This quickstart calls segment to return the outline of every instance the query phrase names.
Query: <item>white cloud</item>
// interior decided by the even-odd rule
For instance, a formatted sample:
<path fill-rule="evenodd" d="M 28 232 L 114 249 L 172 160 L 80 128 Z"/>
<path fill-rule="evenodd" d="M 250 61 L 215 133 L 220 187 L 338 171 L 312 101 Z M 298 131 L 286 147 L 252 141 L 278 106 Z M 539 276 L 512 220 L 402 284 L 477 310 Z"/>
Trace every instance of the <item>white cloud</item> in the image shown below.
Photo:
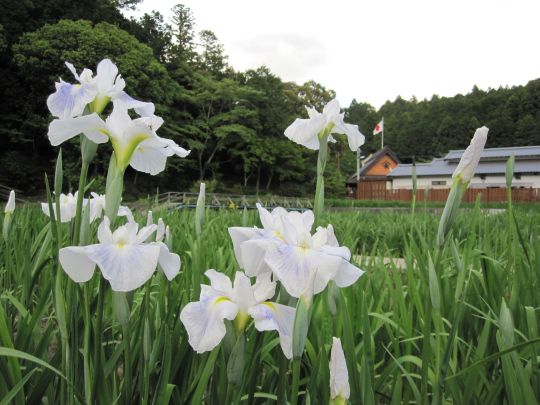
<path fill-rule="evenodd" d="M 434 94 L 445 96 L 469 92 L 474 84 L 482 88 L 524 84 L 540 76 L 540 54 L 537 50 L 540 27 L 536 20 L 540 12 L 540 2 L 524 0 L 457 0 L 444 2 L 429 0 L 388 0 L 366 1 L 334 0 L 327 2 L 312 0 L 275 0 L 266 2 L 249 0 L 179 0 L 193 11 L 199 29 L 213 30 L 225 47 L 231 65 L 240 71 L 265 64 L 283 79 L 301 82 L 312 79 L 336 91 L 342 105 L 347 105 L 353 99 L 369 102 L 377 107 L 399 95 L 406 97 L 429 98 Z M 158 0 L 146 0 L 141 6 L 139 12 L 157 9 L 167 17 L 176 1 Z"/>
<path fill-rule="evenodd" d="M 266 64 L 276 75 L 295 81 L 307 81 L 314 72 L 320 70 L 327 63 L 325 45 L 316 38 L 310 37 L 296 33 L 276 33 L 274 34 L 262 34 L 249 38 L 233 41 L 230 47 L 231 51 L 239 62 L 237 68 L 244 69 Z"/>

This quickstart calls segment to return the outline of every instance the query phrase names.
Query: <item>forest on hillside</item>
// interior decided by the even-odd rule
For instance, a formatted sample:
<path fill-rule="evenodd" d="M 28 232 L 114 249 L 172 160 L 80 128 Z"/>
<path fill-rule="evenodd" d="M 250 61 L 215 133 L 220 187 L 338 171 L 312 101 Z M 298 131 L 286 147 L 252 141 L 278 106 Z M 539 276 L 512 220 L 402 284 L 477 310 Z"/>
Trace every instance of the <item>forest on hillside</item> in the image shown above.
<path fill-rule="evenodd" d="M 185 159 L 169 159 L 167 170 L 155 177 L 131 171 L 126 174 L 126 189 L 128 196 L 135 197 L 161 190 L 189 190 L 201 180 L 206 180 L 208 191 L 230 191 L 246 193 L 271 192 L 286 195 L 301 195 L 314 189 L 316 153 L 293 143 L 282 135 L 284 130 L 296 117 L 306 117 L 304 106 L 319 108 L 335 96 L 335 92 L 314 81 L 303 83 L 285 82 L 264 66 L 241 72 L 229 65 L 225 50 L 215 33 L 208 29 L 198 30 L 195 17 L 189 8 L 180 4 L 174 6 L 172 19 L 168 21 L 156 11 L 136 19 L 124 17 L 123 10 L 136 7 L 140 0 L 71 0 L 27 1 L 1 0 L 0 27 L 0 85 L 3 101 L 0 105 L 0 134 L 3 143 L 0 152 L 0 183 L 22 190 L 27 196 L 43 192 L 44 172 L 52 174 L 56 153 L 45 135 L 51 118 L 46 106 L 46 97 L 55 90 L 52 83 L 60 78 L 70 82 L 74 80 L 63 61 L 70 61 L 79 71 L 85 67 L 93 69 L 101 59 L 108 57 L 117 64 L 131 96 L 156 103 L 156 113 L 166 121 L 159 133 L 193 152 Z M 469 94 L 450 97 L 433 96 L 430 100 L 405 100 L 400 97 L 386 103 L 378 110 L 362 100 L 361 94 L 348 106 L 343 106 L 347 122 L 357 124 L 366 138 L 363 155 L 375 151 L 380 145 L 380 138 L 371 135 L 373 128 L 383 115 L 385 122 L 385 141 L 404 161 L 428 159 L 467 145 L 475 129 L 483 124 L 491 128 L 487 147 L 540 144 L 540 80 L 531 80 L 527 85 L 484 90 L 474 87 Z M 355 171 L 357 155 L 349 150 L 345 138 L 331 145 L 326 180 L 328 194 L 342 195 L 345 178 Z M 64 173 L 68 183 L 75 187 L 78 177 L 78 140 L 64 143 L 62 150 L 65 160 Z M 103 186 L 110 149 L 101 146 L 90 170 L 96 190 Z"/>

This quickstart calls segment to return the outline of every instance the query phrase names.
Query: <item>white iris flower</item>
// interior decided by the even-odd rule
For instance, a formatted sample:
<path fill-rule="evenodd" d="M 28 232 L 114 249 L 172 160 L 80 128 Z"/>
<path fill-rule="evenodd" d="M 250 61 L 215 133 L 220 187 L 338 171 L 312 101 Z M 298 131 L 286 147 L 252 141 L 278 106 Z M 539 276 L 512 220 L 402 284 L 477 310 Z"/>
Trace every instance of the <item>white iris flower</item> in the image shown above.
<path fill-rule="evenodd" d="M 253 228 L 230 228 L 229 232 L 232 238 L 234 249 L 240 265 L 251 277 L 271 271 L 291 296 L 299 298 L 307 291 L 317 294 L 324 290 L 330 280 L 335 280 L 337 287 L 346 287 L 353 284 L 364 272 L 350 263 L 351 253 L 347 247 L 340 247 L 331 224 L 326 228 L 318 227 L 315 233 L 311 234 L 314 218 L 312 211 L 298 212 L 287 212 L 283 209 L 275 210 L 271 213 L 262 207 L 258 206 L 263 229 Z"/>
<path fill-rule="evenodd" d="M 239 265 L 245 272 L 249 276 L 255 276 L 262 273 L 271 271 L 264 259 L 267 250 L 276 242 L 283 239 L 282 235 L 283 229 L 281 218 L 287 215 L 287 211 L 281 207 L 274 208 L 271 213 L 258 203 L 256 203 L 263 228 L 251 227 L 232 227 L 228 228 L 229 233 L 232 240 L 235 256 Z"/>
<path fill-rule="evenodd" d="M 105 209 L 106 203 L 106 198 L 105 194 L 100 195 L 94 192 L 90 192 L 92 198 L 88 200 L 86 199 L 83 200 L 83 205 L 86 205 L 89 201 L 90 205 L 90 222 L 94 222 L 95 220 L 100 219 Z M 133 215 L 129 207 L 125 206 L 120 206 L 118 210 L 117 216 L 122 217 L 124 216 L 131 222 L 135 221 Z"/>
<path fill-rule="evenodd" d="M 121 101 L 116 100 L 113 110 L 109 117 L 104 121 L 95 113 L 73 118 L 53 120 L 49 126 L 48 136 L 52 145 L 56 146 L 83 132 L 92 141 L 96 143 L 104 143 L 110 140 L 114 150 L 118 168 L 125 169 L 129 164 L 136 170 L 154 175 L 164 171 L 167 157 L 174 155 L 186 157 L 190 151 L 183 149 L 173 141 L 159 137 L 156 132 L 163 123 L 163 119 L 156 116 L 141 117 L 133 120 L 128 113 L 128 105 Z"/>
<path fill-rule="evenodd" d="M 156 228 L 155 244 L 160 247 L 160 254 L 158 260 L 159 267 L 170 282 L 179 272 L 181 265 L 180 257 L 176 254 L 170 252 L 166 243 L 165 243 L 168 226 L 167 227 L 161 217 L 159 219 Z M 151 226 L 153 222 L 151 215 L 147 215 L 147 226 Z"/>
<path fill-rule="evenodd" d="M 67 195 L 62 193 L 59 197 L 60 215 L 60 219 L 58 216 L 56 204 L 53 200 L 52 205 L 55 219 L 58 220 L 59 219 L 63 223 L 69 222 L 75 217 L 76 213 L 77 198 L 78 192 L 75 192 L 75 194 L 69 193 Z M 48 203 L 41 203 L 42 210 L 45 215 L 50 216 L 49 206 Z"/>
<path fill-rule="evenodd" d="M 76 209 L 78 192 L 75 192 L 75 194 L 69 193 L 67 195 L 62 193 L 59 198 L 60 208 L 60 219 L 62 223 L 70 222 L 76 216 Z M 95 220 L 100 219 L 105 207 L 105 195 L 100 195 L 91 191 L 92 199 L 83 199 L 83 208 L 89 203 L 90 205 L 90 222 L 94 222 Z M 128 207 L 120 205 L 117 216 L 126 216 L 131 221 L 133 221 L 133 215 Z M 50 216 L 49 206 L 48 203 L 41 203 L 42 210 L 45 215 Z M 56 204 L 53 200 L 53 211 L 58 221 L 58 217 L 56 209 Z"/>
<path fill-rule="evenodd" d="M 107 58 L 98 63 L 96 75 L 94 76 L 92 71 L 85 68 L 79 75 L 71 63 L 65 62 L 68 68 L 79 83 L 75 84 L 68 83 L 61 80 L 55 84 L 56 92 L 50 95 L 47 100 L 47 105 L 52 115 L 60 119 L 77 117 L 82 115 L 86 106 L 90 105 L 90 112 L 101 113 L 105 107 L 110 101 L 121 100 L 130 108 L 134 108 L 139 115 L 148 116 L 154 113 L 154 103 L 142 102 L 134 99 L 124 92 L 125 82 L 118 73 L 118 69 L 114 63 Z"/>
<path fill-rule="evenodd" d="M 325 131 L 329 136 L 328 141 L 335 142 L 330 134 L 343 134 L 347 136 L 349 148 L 353 151 L 357 151 L 358 147 L 364 144 L 366 138 L 360 132 L 357 125 L 344 123 L 344 113 L 340 113 L 340 106 L 337 99 L 333 99 L 325 105 L 322 113 L 317 112 L 314 108 L 306 107 L 309 119 L 296 119 L 285 131 L 285 136 L 293 141 L 310 149 L 314 150 L 318 150 L 320 146 L 320 140 Z"/>
<path fill-rule="evenodd" d="M 180 318 L 188 333 L 190 344 L 197 353 L 202 353 L 214 349 L 221 341 L 226 334 L 225 319 L 234 321 L 236 325 L 243 329 L 250 316 L 254 319 L 256 329 L 260 331 L 277 330 L 279 334 L 281 347 L 286 357 L 290 359 L 292 355 L 292 334 L 295 312 L 294 308 L 268 301 L 275 294 L 275 283 L 270 280 L 270 274 L 267 273 L 258 278 L 256 283 L 252 286 L 249 278 L 243 272 L 237 272 L 233 284 L 227 276 L 212 269 L 204 273 L 210 280 L 210 285 L 201 285 L 200 301 L 188 303 L 181 312 Z"/>
<path fill-rule="evenodd" d="M 175 254 L 170 252 L 162 242 L 147 241 L 157 229 L 157 225 L 145 226 L 139 230 L 138 223 L 130 222 L 117 228 L 114 232 L 111 231 L 109 218 L 105 217 L 98 229 L 98 237 L 99 243 L 86 246 L 73 246 L 60 249 L 59 254 L 59 260 L 64 270 L 73 281 L 81 283 L 90 280 L 97 264 L 104 278 L 108 280 L 113 290 L 123 292 L 131 291 L 141 286 L 150 279 L 159 264 L 167 277 L 171 279 L 179 272 L 180 264 L 180 258 Z"/>

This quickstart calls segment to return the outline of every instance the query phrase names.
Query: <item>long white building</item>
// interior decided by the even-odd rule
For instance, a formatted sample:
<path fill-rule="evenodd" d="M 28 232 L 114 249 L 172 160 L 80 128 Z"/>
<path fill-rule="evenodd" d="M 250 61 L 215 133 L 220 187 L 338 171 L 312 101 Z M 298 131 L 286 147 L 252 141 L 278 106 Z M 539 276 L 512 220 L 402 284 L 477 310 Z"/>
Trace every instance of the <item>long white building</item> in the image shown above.
<path fill-rule="evenodd" d="M 526 146 L 522 147 L 509 147 L 484 149 L 474 177 L 471 181 L 470 188 L 506 188 L 505 174 L 506 162 L 513 154 L 515 158 L 513 187 L 532 188 L 540 188 L 540 146 Z M 423 189 L 427 188 L 434 189 L 441 189 L 450 188 L 452 181 L 452 175 L 462 155 L 465 150 L 450 150 L 446 156 L 434 159 L 430 162 L 416 164 L 417 189 Z M 388 186 L 395 190 L 404 189 L 412 189 L 412 164 L 400 164 L 388 174 Z"/>

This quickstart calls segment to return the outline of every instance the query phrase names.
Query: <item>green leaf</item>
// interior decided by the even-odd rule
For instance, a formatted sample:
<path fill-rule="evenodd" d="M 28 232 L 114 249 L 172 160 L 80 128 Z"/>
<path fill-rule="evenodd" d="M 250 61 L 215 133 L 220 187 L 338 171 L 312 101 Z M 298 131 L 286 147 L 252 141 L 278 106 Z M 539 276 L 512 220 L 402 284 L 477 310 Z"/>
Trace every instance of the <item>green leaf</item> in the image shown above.
<path fill-rule="evenodd" d="M 12 348 L 0 347 L 0 356 L 17 358 L 29 361 L 35 363 L 52 371 L 59 376 L 65 380 L 69 382 L 63 374 L 58 370 L 50 365 L 46 362 L 34 356 L 29 354 Z"/>
<path fill-rule="evenodd" d="M 441 300 L 440 297 L 441 296 L 440 291 L 439 282 L 437 276 L 431 256 L 428 256 L 428 261 L 429 283 L 429 287 L 430 297 L 433 309 L 437 311 L 440 311 Z"/>
<path fill-rule="evenodd" d="M 25 375 L 3 398 L 0 402 L 0 405 L 9 405 L 11 402 L 15 397 L 24 387 L 26 383 L 32 376 L 36 371 L 39 371 L 37 369 L 33 369 Z"/>
<path fill-rule="evenodd" d="M 452 375 L 447 377 L 446 380 L 451 380 L 471 372 L 484 365 L 504 355 L 521 349 L 527 347 L 531 345 L 535 345 L 540 342 L 540 338 L 536 338 L 531 340 L 517 344 L 504 350 L 494 353 L 480 360 L 475 362 L 469 366 Z"/>
<path fill-rule="evenodd" d="M 214 369 L 214 365 L 218 355 L 220 348 L 216 347 L 210 354 L 207 358 L 206 363 L 201 373 L 198 377 L 198 382 L 194 393 L 192 399 L 190 403 L 196 404 L 200 404 L 202 400 L 204 394 L 206 390 L 209 379 Z"/>

